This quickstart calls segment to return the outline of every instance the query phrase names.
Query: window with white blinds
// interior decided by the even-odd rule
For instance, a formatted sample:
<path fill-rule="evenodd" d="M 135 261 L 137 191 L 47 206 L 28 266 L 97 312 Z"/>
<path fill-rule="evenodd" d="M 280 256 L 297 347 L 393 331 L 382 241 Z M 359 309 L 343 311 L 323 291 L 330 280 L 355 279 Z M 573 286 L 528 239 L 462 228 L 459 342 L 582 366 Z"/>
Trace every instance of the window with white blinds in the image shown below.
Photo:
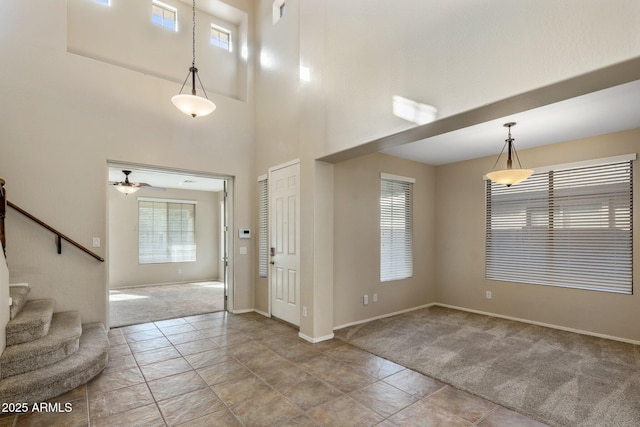
<path fill-rule="evenodd" d="M 622 156 L 625 160 L 580 167 L 570 167 L 536 173 L 526 180 L 511 187 L 495 184 L 488 180 L 486 186 L 486 279 L 632 294 L 633 257 L 632 216 L 632 190 L 633 156 Z"/>
<path fill-rule="evenodd" d="M 196 202 L 192 201 L 164 201 L 156 199 L 150 199 L 138 198 L 139 264 L 179 262 L 196 262 L 195 215 Z"/>
<path fill-rule="evenodd" d="M 268 191 L 267 178 L 258 181 L 258 194 L 259 198 L 258 205 L 258 218 L 259 222 L 258 227 L 258 242 L 259 246 L 258 251 L 258 263 L 259 277 L 266 278 L 268 273 Z"/>
<path fill-rule="evenodd" d="M 412 251 L 412 194 L 414 179 L 382 173 L 380 183 L 380 278 L 382 282 L 409 278 L 413 276 Z"/>

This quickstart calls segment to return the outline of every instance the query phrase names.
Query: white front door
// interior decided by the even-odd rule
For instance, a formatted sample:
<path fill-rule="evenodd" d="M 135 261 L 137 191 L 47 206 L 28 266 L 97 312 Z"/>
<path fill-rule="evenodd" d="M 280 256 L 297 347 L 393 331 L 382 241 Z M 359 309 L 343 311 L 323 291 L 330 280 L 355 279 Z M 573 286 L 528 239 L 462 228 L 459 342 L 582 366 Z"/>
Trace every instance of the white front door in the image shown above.
<path fill-rule="evenodd" d="M 286 166 L 269 170 L 269 202 L 271 266 L 270 270 L 271 302 L 271 311 L 272 315 L 297 326 L 300 324 L 300 276 L 299 272 L 300 256 L 300 209 L 299 162 Z"/>

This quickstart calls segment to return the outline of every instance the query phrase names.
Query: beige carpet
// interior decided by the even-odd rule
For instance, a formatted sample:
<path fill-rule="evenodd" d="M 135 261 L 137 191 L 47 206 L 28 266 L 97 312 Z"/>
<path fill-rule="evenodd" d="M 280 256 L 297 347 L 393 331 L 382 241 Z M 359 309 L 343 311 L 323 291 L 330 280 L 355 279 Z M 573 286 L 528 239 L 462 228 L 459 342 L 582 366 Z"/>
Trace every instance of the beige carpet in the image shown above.
<path fill-rule="evenodd" d="M 336 332 L 337 337 L 363 349 L 554 426 L 640 427 L 640 346 L 568 332 L 435 306 L 343 329 Z"/>
<path fill-rule="evenodd" d="M 110 291 L 110 301 L 109 305 L 110 317 L 110 328 L 188 316 L 224 310 L 224 286 L 222 282 L 212 282 L 200 282 L 114 289 Z"/>

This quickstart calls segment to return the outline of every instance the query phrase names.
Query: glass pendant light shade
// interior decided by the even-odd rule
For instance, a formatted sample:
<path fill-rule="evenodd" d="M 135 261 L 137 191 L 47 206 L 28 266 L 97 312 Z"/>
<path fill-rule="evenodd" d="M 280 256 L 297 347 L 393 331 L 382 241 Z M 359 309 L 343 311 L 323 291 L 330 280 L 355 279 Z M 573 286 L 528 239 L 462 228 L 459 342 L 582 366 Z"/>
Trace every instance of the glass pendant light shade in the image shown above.
<path fill-rule="evenodd" d="M 172 97 L 171 100 L 174 105 L 182 112 L 193 117 L 198 117 L 205 116 L 211 113 L 216 109 L 216 105 L 208 99 L 196 95 L 184 94 L 180 94 Z"/>
<path fill-rule="evenodd" d="M 496 183 L 505 185 L 510 186 L 518 183 L 525 180 L 531 176 L 534 171 L 530 169 L 505 169 L 503 170 L 493 171 L 487 174 L 487 178 Z"/>
<path fill-rule="evenodd" d="M 130 184 L 123 183 L 115 185 L 115 188 L 120 192 L 126 195 L 134 193 L 139 190 L 140 187 Z"/>
<path fill-rule="evenodd" d="M 507 147 L 507 168 L 502 170 L 495 170 L 486 174 L 487 178 L 496 183 L 508 186 L 509 187 L 525 180 L 531 176 L 534 171 L 530 169 L 523 169 L 518 158 L 517 153 L 513 144 L 514 140 L 511 136 L 511 127 L 517 124 L 514 122 L 510 122 L 503 125 L 509 129 L 508 133 L 508 137 L 505 142 L 505 147 Z M 515 157 L 520 167 L 516 169 L 512 168 L 513 161 L 513 157 Z M 504 146 L 502 151 L 499 155 L 494 168 L 497 164 L 504 150 Z"/>

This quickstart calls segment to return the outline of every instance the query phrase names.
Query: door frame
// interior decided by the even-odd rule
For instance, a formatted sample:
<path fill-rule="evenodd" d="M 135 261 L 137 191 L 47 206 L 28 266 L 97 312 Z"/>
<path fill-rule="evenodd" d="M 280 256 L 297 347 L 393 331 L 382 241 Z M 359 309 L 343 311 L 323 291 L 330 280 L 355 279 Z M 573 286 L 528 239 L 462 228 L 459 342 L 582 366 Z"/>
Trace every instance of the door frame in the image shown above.
<path fill-rule="evenodd" d="M 185 174 L 207 178 L 217 179 L 224 181 L 224 186 L 226 194 L 224 197 L 226 228 L 227 231 L 224 236 L 227 262 L 224 274 L 225 281 L 224 286 L 224 294 L 226 297 L 224 303 L 224 310 L 233 313 L 234 309 L 234 294 L 235 284 L 234 280 L 235 276 L 234 271 L 234 240 L 228 230 L 233 230 L 234 224 L 234 196 L 235 180 L 233 176 L 193 170 L 174 168 L 107 159 L 105 169 L 106 181 L 108 182 L 108 171 L 110 167 L 139 169 L 170 174 Z M 109 257 L 106 257 L 106 283 L 105 290 L 106 296 L 106 323 L 110 323 L 109 307 L 110 303 L 109 294 L 110 289 L 109 272 Z M 106 253 L 109 254 L 109 200 L 108 193 L 105 192 L 107 210 L 106 215 L 106 225 L 107 237 L 105 247 Z"/>
<path fill-rule="evenodd" d="M 271 202 L 271 198 L 272 172 L 297 164 L 301 164 L 300 158 L 296 158 L 287 162 L 270 167 L 267 174 L 268 196 L 267 200 L 268 230 L 268 250 L 270 251 L 272 236 L 271 217 L 272 219 Z M 273 313 L 272 306 L 273 302 L 272 295 L 272 276 L 273 274 L 270 253 L 268 257 L 269 262 L 267 271 L 268 303 L 268 316 L 272 317 Z M 301 186 L 299 186 L 300 190 L 301 192 Z"/>

